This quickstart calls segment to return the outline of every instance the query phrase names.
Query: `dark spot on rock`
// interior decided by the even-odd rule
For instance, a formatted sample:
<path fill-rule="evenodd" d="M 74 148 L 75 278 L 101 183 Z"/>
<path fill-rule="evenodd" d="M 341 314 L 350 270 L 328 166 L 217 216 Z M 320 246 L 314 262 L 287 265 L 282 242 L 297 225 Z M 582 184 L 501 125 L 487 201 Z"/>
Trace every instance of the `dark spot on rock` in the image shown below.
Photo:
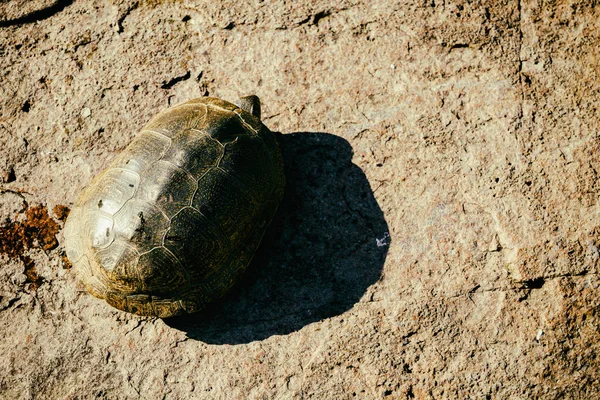
<path fill-rule="evenodd" d="M 175 77 L 168 81 L 163 81 L 163 83 L 161 86 L 162 89 L 169 89 L 179 82 L 184 81 L 190 78 L 191 76 L 191 72 L 187 71 L 184 75 Z"/>
<path fill-rule="evenodd" d="M 129 184 L 129 187 L 133 188 L 134 186 L 134 184 Z"/>
<path fill-rule="evenodd" d="M 29 101 L 30 100 L 26 100 L 21 109 L 24 112 L 28 113 L 30 111 L 30 107 L 31 105 Z"/>
<path fill-rule="evenodd" d="M 538 289 L 542 288 L 545 283 L 545 279 L 543 277 L 540 277 L 525 281 L 524 280 L 524 284 L 526 288 L 533 289 Z"/>
<path fill-rule="evenodd" d="M 325 11 L 325 10 L 317 13 L 313 16 L 311 21 L 310 22 L 311 25 L 318 25 L 319 21 L 322 19 L 327 17 L 331 14 L 330 11 Z"/>
<path fill-rule="evenodd" d="M 15 171 L 13 166 L 9 166 L 7 170 L 3 173 L 4 176 L 2 177 L 5 183 L 8 183 L 16 181 L 16 176 Z"/>
<path fill-rule="evenodd" d="M 192 18 L 188 15 L 186 15 L 182 18 L 182 22 L 186 22 L 190 20 Z"/>
<path fill-rule="evenodd" d="M 124 28 L 123 23 L 128 16 L 137 8 L 138 8 L 139 4 L 138 2 L 134 2 L 124 13 L 118 20 L 117 23 L 118 29 L 117 33 L 122 33 L 124 32 Z"/>
<path fill-rule="evenodd" d="M 527 186 L 531 186 L 532 182 L 530 181 L 525 181 L 525 183 Z"/>
<path fill-rule="evenodd" d="M 98 202 L 98 208 L 102 208 L 103 204 L 102 200 L 100 199 Z"/>

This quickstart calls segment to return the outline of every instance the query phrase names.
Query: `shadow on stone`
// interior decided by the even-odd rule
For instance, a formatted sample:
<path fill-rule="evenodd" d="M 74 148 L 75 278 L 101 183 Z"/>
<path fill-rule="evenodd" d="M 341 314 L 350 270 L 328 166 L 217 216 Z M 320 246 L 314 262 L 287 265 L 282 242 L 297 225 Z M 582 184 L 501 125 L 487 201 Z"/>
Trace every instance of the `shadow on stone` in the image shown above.
<path fill-rule="evenodd" d="M 43 20 L 48 18 L 60 12 L 65 8 L 73 3 L 73 0 L 57 0 L 51 5 L 45 8 L 38 10 L 32 12 L 17 18 L 8 20 L 0 20 L 0 27 L 5 27 L 24 24 L 31 23 Z"/>
<path fill-rule="evenodd" d="M 351 162 L 352 150 L 348 142 L 340 137 L 324 133 L 294 133 L 283 135 L 279 140 L 284 159 L 287 183 L 284 197 L 277 213 L 242 281 L 225 297 L 200 313 L 163 320 L 167 325 L 186 332 L 188 337 L 212 344 L 233 344 L 246 343 L 296 331 L 308 324 L 341 314 L 351 308 L 380 277 L 390 241 L 387 224 L 362 170 Z"/>

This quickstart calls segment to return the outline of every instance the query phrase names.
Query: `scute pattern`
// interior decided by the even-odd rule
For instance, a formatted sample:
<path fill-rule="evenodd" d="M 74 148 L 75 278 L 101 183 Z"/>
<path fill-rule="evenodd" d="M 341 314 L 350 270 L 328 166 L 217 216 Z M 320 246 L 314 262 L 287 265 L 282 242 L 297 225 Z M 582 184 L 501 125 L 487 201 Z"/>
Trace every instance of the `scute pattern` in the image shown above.
<path fill-rule="evenodd" d="M 134 245 L 141 253 L 163 245 L 164 236 L 170 225 L 170 219 L 158 207 L 140 199 L 135 198 L 127 201 L 123 207 L 114 215 L 114 226 L 115 236 L 127 241 Z"/>
<path fill-rule="evenodd" d="M 250 261 L 281 198 L 285 181 L 280 151 L 274 136 L 257 118 L 233 104 L 215 98 L 199 98 L 174 107 L 155 116 L 115 161 L 86 188 L 72 209 L 64 230 L 68 258 L 74 263 L 80 279 L 90 293 L 117 308 L 138 314 L 162 317 L 198 311 L 211 301 L 223 295 L 239 278 Z"/>
<path fill-rule="evenodd" d="M 93 188 L 86 192 L 86 196 L 82 197 L 82 203 L 80 203 L 81 207 L 92 209 L 95 207 L 102 212 L 114 215 L 123 205 L 128 200 L 132 198 L 140 181 L 140 176 L 136 173 L 125 169 L 115 168 L 111 168 L 104 173 Z"/>
<path fill-rule="evenodd" d="M 207 114 L 206 119 L 206 126 L 204 130 L 214 139 L 218 141 L 223 145 L 236 140 L 241 136 L 248 135 L 248 132 L 241 120 L 235 113 L 215 113 L 217 112 Z"/>
<path fill-rule="evenodd" d="M 116 240 L 110 247 L 96 251 L 91 258 L 92 271 L 101 281 L 110 282 L 121 291 L 135 291 L 139 285 L 141 280 L 137 267 L 139 259 L 139 254 L 134 247 L 122 240 Z M 96 266 L 101 268 L 93 268 Z"/>
<path fill-rule="evenodd" d="M 187 207 L 172 219 L 171 227 L 167 233 L 164 244 L 166 248 L 174 254 L 177 254 L 184 265 L 194 265 L 194 268 L 189 270 L 192 279 L 198 279 L 214 272 L 215 268 L 221 264 L 225 259 L 230 249 L 227 239 L 211 220 L 192 207 Z"/>
<path fill-rule="evenodd" d="M 157 294 L 168 293 L 170 288 L 175 287 L 184 287 L 189 278 L 185 270 L 173 253 L 164 247 L 157 247 L 139 256 L 138 270 L 145 290 Z"/>
<path fill-rule="evenodd" d="M 198 179 L 211 168 L 217 165 L 223 156 L 224 148 L 219 141 L 215 140 L 207 133 L 193 129 L 182 131 L 173 137 L 173 145 L 162 159 L 178 167 L 183 168 L 192 175 L 195 179 Z"/>
<path fill-rule="evenodd" d="M 151 130 L 160 133 L 169 138 L 172 138 L 180 132 L 202 125 L 207 113 L 207 107 L 203 104 L 194 105 L 184 104 L 175 107 L 171 109 L 174 112 L 162 112 L 155 117 L 146 125 L 145 129 Z"/>
<path fill-rule="evenodd" d="M 152 167 L 140 174 L 144 183 L 140 188 L 136 197 L 156 206 L 167 215 L 168 218 L 171 218 L 184 207 L 189 205 L 194 194 L 197 188 L 197 183 L 187 171 L 163 160 L 159 160 Z"/>
<path fill-rule="evenodd" d="M 213 168 L 198 180 L 198 189 L 192 201 L 192 206 L 205 216 L 210 216 L 212 222 L 222 230 L 224 234 L 230 241 L 234 242 L 242 238 L 246 237 L 251 227 L 251 222 L 255 216 L 253 211 L 260 207 L 254 207 L 249 210 L 247 206 L 249 204 L 258 205 L 260 198 L 252 198 L 246 189 L 245 185 L 240 184 L 237 179 L 230 175 L 220 168 Z M 213 196 L 212 193 L 220 193 L 219 197 Z"/>
<path fill-rule="evenodd" d="M 140 171 L 146 170 L 154 163 L 163 157 L 164 153 L 171 147 L 171 139 L 160 133 L 149 130 L 144 130 L 134 139 L 125 152 L 121 153 L 116 159 L 112 166 L 116 168 L 126 169 L 139 174 Z"/>
<path fill-rule="evenodd" d="M 89 246 L 99 249 L 104 249 L 114 242 L 114 221 L 111 215 L 100 211 L 91 211 L 82 218 L 84 230 L 88 235 L 84 237 L 84 243 Z"/>

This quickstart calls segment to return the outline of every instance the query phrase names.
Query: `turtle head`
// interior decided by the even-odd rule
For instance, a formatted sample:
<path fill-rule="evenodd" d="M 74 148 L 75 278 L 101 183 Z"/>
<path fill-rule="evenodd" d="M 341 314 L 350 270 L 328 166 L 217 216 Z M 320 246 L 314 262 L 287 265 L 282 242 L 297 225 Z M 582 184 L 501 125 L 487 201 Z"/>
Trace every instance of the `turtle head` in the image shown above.
<path fill-rule="evenodd" d="M 251 96 L 246 96 L 239 99 L 236 103 L 239 107 L 258 118 L 259 120 L 261 117 L 261 110 L 260 99 L 255 95 L 249 95 Z"/>

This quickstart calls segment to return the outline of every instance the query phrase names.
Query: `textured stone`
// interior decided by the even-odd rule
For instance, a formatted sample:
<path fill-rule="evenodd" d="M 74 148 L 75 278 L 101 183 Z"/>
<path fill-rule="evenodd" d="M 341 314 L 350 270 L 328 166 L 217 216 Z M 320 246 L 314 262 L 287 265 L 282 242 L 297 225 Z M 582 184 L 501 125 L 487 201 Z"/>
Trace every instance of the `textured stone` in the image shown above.
<path fill-rule="evenodd" d="M 542 398 L 596 398 L 600 396 L 600 306 L 599 95 L 600 8 L 582 0 L 549 3 L 513 1 L 464 2 L 336 1 L 287 2 L 199 1 L 173 2 L 144 0 L 136 2 L 8 1 L 0 5 L 0 206 L 2 228 L 23 220 L 26 205 L 70 206 L 79 192 L 157 112 L 173 104 L 206 94 L 230 100 L 253 92 L 262 98 L 264 124 L 280 132 L 289 184 L 281 208 L 243 282 L 229 296 L 191 318 L 168 320 L 138 318 L 118 311 L 84 292 L 64 261 L 62 243 L 55 249 L 31 242 L 18 257 L 0 254 L 0 397 L 5 398 Z M 58 214 L 45 221 L 63 227 Z M 33 265 L 39 284 L 31 284 Z"/>

